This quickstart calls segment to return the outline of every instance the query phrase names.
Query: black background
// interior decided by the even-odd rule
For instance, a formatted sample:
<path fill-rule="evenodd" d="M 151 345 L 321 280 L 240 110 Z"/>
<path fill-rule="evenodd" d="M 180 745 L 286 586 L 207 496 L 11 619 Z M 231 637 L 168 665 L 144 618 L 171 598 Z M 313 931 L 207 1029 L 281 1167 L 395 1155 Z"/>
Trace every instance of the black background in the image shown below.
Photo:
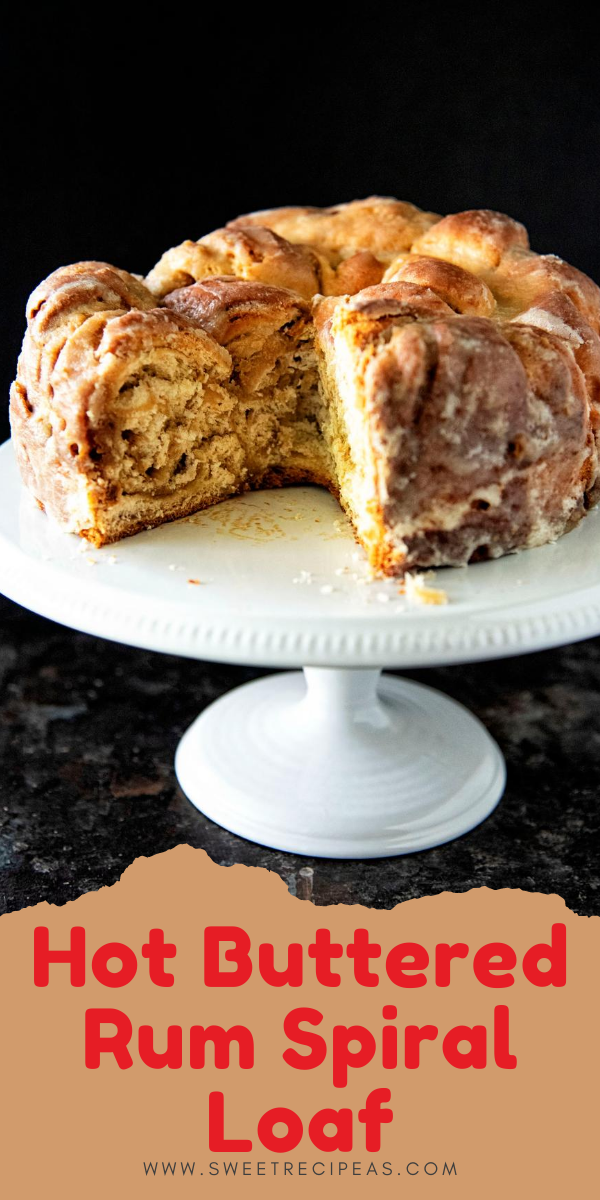
<path fill-rule="evenodd" d="M 326 10 L 279 11 L 278 18 L 251 11 L 186 15 L 177 9 L 171 32 L 159 31 L 145 49 L 134 34 L 126 46 L 112 6 L 110 23 L 98 21 L 105 34 L 72 23 L 39 28 L 32 17 L 5 51 L 3 215 L 2 392 L 6 396 L 23 332 L 25 300 L 38 281 L 60 264 L 86 258 L 107 260 L 137 272 L 146 272 L 169 245 L 199 236 L 243 211 L 286 203 L 327 204 L 375 193 L 394 195 L 442 213 L 473 207 L 495 207 L 524 221 L 536 250 L 555 252 L 600 279 L 600 126 L 597 35 L 563 9 L 558 17 L 477 10 L 400 7 L 396 16 L 380 5 L 367 14 L 351 8 L 326 30 Z M 139 13 L 140 25 L 147 25 L 149 9 L 126 10 Z M 1 406 L 0 432 L 7 432 L 6 407 Z M 351 36 L 344 46 L 339 38 L 342 28 Z"/>

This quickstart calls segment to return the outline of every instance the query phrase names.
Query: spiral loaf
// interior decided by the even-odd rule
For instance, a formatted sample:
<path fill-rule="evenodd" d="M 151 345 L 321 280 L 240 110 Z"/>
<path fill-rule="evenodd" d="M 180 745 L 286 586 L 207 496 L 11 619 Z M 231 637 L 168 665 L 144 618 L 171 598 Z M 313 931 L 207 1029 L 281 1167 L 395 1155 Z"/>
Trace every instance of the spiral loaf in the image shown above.
<path fill-rule="evenodd" d="M 65 527 L 100 544 L 195 510 L 250 487 L 309 480 L 323 484 L 339 496 L 374 567 L 391 574 L 415 565 L 456 564 L 550 541 L 572 527 L 596 498 L 600 436 L 600 290 L 586 276 L 554 256 L 531 252 L 525 227 L 503 214 L 477 209 L 441 218 L 396 200 L 375 197 L 332 208 L 283 208 L 246 215 L 215 232 L 167 251 L 144 281 L 107 264 L 90 262 L 59 269 L 34 291 L 27 307 L 28 327 L 10 402 L 13 434 L 23 479 L 41 505 Z"/>

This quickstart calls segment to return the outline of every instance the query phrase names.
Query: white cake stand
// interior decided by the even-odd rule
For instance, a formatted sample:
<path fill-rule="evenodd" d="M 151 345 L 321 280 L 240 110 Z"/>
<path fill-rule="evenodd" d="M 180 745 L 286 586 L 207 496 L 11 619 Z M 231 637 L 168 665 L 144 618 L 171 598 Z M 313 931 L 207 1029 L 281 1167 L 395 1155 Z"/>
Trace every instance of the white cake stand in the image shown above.
<path fill-rule="evenodd" d="M 247 495 L 196 516 L 97 551 L 58 531 L 20 486 L 10 443 L 0 447 L 0 587 L 8 597 L 40 614 L 82 631 L 139 647 L 201 659 L 305 670 L 263 678 L 232 691 L 205 710 L 183 737 L 175 757 L 178 780 L 192 803 L 220 825 L 259 843 L 300 854 L 363 859 L 429 848 L 461 835 L 481 822 L 499 802 L 506 780 L 502 755 L 480 722 L 462 706 L 427 687 L 381 675 L 381 667 L 423 667 L 513 655 L 575 641 L 600 632 L 600 514 L 596 511 L 557 544 L 462 570 L 439 571 L 436 583 L 449 594 L 447 607 L 417 607 L 399 594 L 397 581 L 372 582 L 336 502 L 320 489 L 304 488 Z"/>

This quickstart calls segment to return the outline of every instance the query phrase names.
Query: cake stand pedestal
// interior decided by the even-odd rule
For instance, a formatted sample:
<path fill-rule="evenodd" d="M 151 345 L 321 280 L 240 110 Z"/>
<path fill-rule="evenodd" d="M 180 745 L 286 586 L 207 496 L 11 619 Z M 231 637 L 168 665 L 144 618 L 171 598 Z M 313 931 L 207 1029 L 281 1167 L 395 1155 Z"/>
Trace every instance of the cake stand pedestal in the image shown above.
<path fill-rule="evenodd" d="M 314 856 L 364 858 L 398 854 L 434 846 L 464 833 L 483 820 L 497 804 L 504 788 L 505 770 L 500 751 L 480 722 L 459 704 L 428 687 L 382 675 L 377 669 L 312 668 L 258 680 L 237 688 L 210 706 L 184 735 L 176 755 L 177 778 L 189 799 L 213 820 L 240 835 L 272 847 Z"/>
<path fill-rule="evenodd" d="M 0 589 L 16 602 L 75 629 L 131 645 L 202 660 L 305 669 L 269 676 L 235 689 L 207 708 L 183 736 L 176 755 L 176 772 L 183 791 L 198 809 L 232 832 L 270 847 L 313 856 L 361 858 L 400 854 L 438 845 L 471 830 L 496 807 L 505 784 L 502 754 L 479 720 L 452 699 L 419 684 L 380 674 L 383 667 L 414 668 L 498 658 L 572 642 L 600 632 L 599 512 L 593 512 L 571 533 L 554 545 L 466 569 L 439 571 L 436 584 L 448 594 L 447 607 L 416 607 L 398 592 L 398 581 L 369 581 L 365 565 L 334 499 L 316 488 L 249 494 L 206 512 L 97 551 L 58 530 L 21 488 L 10 442 L 0 448 Z"/>

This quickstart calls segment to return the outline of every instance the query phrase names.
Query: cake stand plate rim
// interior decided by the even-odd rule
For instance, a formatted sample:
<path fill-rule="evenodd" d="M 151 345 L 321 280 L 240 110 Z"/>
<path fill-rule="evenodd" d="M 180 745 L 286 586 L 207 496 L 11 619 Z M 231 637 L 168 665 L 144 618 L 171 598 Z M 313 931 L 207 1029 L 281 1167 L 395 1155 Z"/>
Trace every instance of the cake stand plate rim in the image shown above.
<path fill-rule="evenodd" d="M 85 579 L 68 579 L 50 564 L 24 550 L 19 537 L 18 510 L 22 490 L 15 468 L 10 441 L 0 447 L 0 590 L 9 598 L 40 615 L 77 630 L 136 647 L 198 659 L 270 667 L 318 666 L 412 668 L 492 659 L 532 652 L 581 640 L 600 634 L 600 561 L 594 586 L 577 587 L 578 556 L 589 564 L 590 546 L 596 537 L 598 513 L 588 516 L 582 524 L 593 523 L 584 542 L 569 542 L 570 533 L 552 548 L 557 562 L 573 562 L 573 589 L 539 596 L 539 604 L 512 604 L 486 611 L 484 604 L 466 614 L 448 607 L 401 613 L 396 617 L 373 606 L 371 611 L 331 617 L 326 595 L 317 612 L 290 615 L 270 597 L 270 580 L 264 578 L 265 612 L 245 614 L 232 590 L 230 609 L 221 602 L 217 611 L 194 605 L 191 595 L 176 601 L 157 600 L 151 593 L 136 597 L 120 587 L 116 571 L 109 588 L 96 583 L 91 570 Z M 497 579 L 507 561 L 503 559 L 494 564 Z M 519 557 L 539 554 L 535 549 Z"/>

